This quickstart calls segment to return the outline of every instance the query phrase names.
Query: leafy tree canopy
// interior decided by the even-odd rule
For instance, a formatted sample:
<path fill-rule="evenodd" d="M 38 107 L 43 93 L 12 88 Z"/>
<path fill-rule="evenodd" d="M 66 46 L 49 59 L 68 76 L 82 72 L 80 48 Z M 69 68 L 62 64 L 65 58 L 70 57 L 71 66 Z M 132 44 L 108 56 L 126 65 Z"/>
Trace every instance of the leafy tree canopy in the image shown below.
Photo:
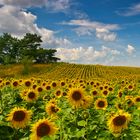
<path fill-rule="evenodd" d="M 4 34 L 0 36 L 0 63 L 3 64 L 19 63 L 23 61 L 21 60 L 24 59 L 26 57 L 31 58 L 33 62 L 38 63 L 43 63 L 56 62 L 61 59 L 55 57 L 56 50 L 54 49 L 49 49 L 41 48 L 41 42 L 42 44 L 41 36 L 40 36 L 36 34 L 26 33 L 26 35 L 21 39 L 11 36 L 11 34 L 5 33 Z"/>

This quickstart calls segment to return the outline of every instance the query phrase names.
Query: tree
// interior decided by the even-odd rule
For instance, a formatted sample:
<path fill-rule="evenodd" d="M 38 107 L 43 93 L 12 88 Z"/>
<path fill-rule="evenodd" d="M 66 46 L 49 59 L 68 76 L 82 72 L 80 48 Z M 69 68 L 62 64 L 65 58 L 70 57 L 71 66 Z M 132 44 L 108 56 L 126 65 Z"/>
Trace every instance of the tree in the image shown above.
<path fill-rule="evenodd" d="M 35 58 L 36 63 L 43 63 L 56 62 L 59 60 L 60 60 L 60 59 L 54 56 L 54 55 L 56 51 L 55 49 L 50 49 L 46 50 L 48 49 L 39 48 L 36 53 L 36 60 Z"/>
<path fill-rule="evenodd" d="M 24 38 L 20 40 L 21 49 L 20 52 L 22 56 L 22 57 L 27 56 L 30 58 L 30 57 L 35 59 L 37 51 L 37 50 L 41 45 L 42 39 L 41 41 L 41 36 L 39 36 L 36 34 L 27 33 L 24 37 Z"/>
<path fill-rule="evenodd" d="M 19 52 L 19 46 L 18 42 L 19 40 L 17 38 L 13 37 L 9 34 L 8 33 L 4 33 L 0 38 L 0 63 L 6 63 L 4 62 L 9 63 L 16 63 L 18 55 L 19 55 L 18 50 Z"/>
<path fill-rule="evenodd" d="M 42 48 L 40 47 L 42 42 L 41 38 L 42 37 L 36 34 L 26 33 L 26 35 L 21 39 L 15 38 L 17 37 L 12 37 L 10 34 L 6 33 L 5 33 L 1 36 L 0 37 L 0 63 L 5 64 L 17 63 L 22 62 L 22 61 L 24 58 L 28 58 L 32 60 L 37 63 L 44 63 L 55 62 L 61 59 L 55 57 L 56 50 L 54 49 L 48 49 Z"/>

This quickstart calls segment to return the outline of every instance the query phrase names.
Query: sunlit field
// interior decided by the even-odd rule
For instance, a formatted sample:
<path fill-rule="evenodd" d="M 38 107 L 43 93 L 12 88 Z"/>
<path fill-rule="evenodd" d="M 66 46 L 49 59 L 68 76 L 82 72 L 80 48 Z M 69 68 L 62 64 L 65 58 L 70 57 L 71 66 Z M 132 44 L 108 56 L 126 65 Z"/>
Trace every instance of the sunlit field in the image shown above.
<path fill-rule="evenodd" d="M 98 65 L 81 65 L 61 63 L 56 64 L 36 65 L 31 66 L 27 74 L 23 74 L 22 71 L 23 67 L 19 65 L 1 66 L 0 73 L 1 76 L 0 81 L 0 139 L 3 140 L 117 140 L 140 140 L 140 68 L 124 67 L 110 67 Z"/>

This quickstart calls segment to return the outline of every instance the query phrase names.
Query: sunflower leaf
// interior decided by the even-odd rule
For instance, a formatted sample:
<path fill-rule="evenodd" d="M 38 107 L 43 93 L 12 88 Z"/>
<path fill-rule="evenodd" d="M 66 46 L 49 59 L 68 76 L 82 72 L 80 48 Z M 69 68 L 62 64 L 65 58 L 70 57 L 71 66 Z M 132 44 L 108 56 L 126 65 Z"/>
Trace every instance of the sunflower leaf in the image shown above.
<path fill-rule="evenodd" d="M 88 123 L 86 121 L 82 120 L 78 122 L 78 126 L 84 126 Z"/>

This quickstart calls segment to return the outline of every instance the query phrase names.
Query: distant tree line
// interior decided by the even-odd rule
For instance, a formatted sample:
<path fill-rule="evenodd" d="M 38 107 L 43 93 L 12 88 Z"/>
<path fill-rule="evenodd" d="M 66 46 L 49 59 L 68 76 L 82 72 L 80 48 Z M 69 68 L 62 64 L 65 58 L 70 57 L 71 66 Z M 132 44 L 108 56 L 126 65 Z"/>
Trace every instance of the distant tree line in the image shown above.
<path fill-rule="evenodd" d="M 21 63 L 24 58 L 29 59 L 30 59 L 35 63 L 43 63 L 56 62 L 61 59 L 55 57 L 55 53 L 58 51 L 55 49 L 46 49 L 41 47 L 42 39 L 41 41 L 41 36 L 40 36 L 36 34 L 26 33 L 26 35 L 22 38 L 21 39 L 14 37 L 10 34 L 8 33 L 4 33 L 4 34 L 0 36 L 0 64 L 6 64 Z"/>

